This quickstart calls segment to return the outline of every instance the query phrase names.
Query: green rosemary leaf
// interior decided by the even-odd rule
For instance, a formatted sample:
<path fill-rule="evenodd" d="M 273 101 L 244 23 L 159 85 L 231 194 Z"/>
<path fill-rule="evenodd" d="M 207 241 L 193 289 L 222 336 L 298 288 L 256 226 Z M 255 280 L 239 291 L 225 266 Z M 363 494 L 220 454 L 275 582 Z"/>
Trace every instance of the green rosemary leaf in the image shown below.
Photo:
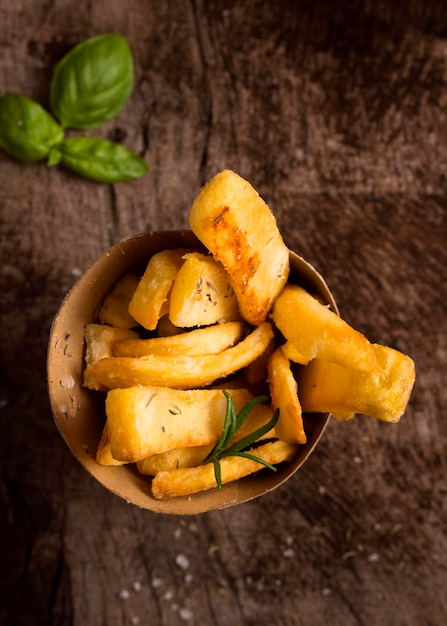
<path fill-rule="evenodd" d="M 217 486 L 220 490 L 222 487 L 221 471 L 220 460 L 216 458 L 213 458 L 214 473 L 215 475 Z"/>
<path fill-rule="evenodd" d="M 247 418 L 249 414 L 257 404 L 268 401 L 270 399 L 266 396 L 258 396 L 248 401 L 246 405 L 242 407 L 237 416 L 237 423 L 235 429 L 236 432 L 242 425 Z"/>
<path fill-rule="evenodd" d="M 237 456 L 249 459 L 256 462 L 261 464 L 275 472 L 277 471 L 277 468 L 261 458 L 251 454 L 248 452 L 238 452 L 233 456 Z"/>
<path fill-rule="evenodd" d="M 228 437 L 228 433 L 232 424 L 234 412 L 234 404 L 231 397 L 229 393 L 223 390 L 223 392 L 227 400 L 227 408 L 221 435 L 218 441 L 214 447 L 207 456 L 203 462 L 207 462 L 215 457 L 225 445 L 227 441 Z"/>
<path fill-rule="evenodd" d="M 242 407 L 237 415 L 231 395 L 227 391 L 223 391 L 227 401 L 226 413 L 221 435 L 218 441 L 214 447 L 204 460 L 203 463 L 212 462 L 217 486 L 220 490 L 222 486 L 220 459 L 231 456 L 239 456 L 251 459 L 275 471 L 277 470 L 272 465 L 253 455 L 244 451 L 244 449 L 250 446 L 261 437 L 272 429 L 276 424 L 279 418 L 279 409 L 276 409 L 269 421 L 255 431 L 247 435 L 237 442 L 231 445 L 231 443 L 237 431 L 242 425 L 253 408 L 258 404 L 268 400 L 268 396 L 260 396 L 253 398 Z"/>
<path fill-rule="evenodd" d="M 227 399 L 227 411 L 231 411 L 231 420 L 226 439 L 221 448 L 224 449 L 230 445 L 239 427 L 238 420 L 238 415 L 236 414 L 236 410 L 231 396 L 228 392 L 224 391 L 224 393 Z"/>
<path fill-rule="evenodd" d="M 246 448 L 256 441 L 261 437 L 272 429 L 276 424 L 279 418 L 279 409 L 276 409 L 272 416 L 271 420 L 252 433 L 247 435 L 237 442 L 230 446 L 220 453 L 220 457 L 232 456 Z"/>

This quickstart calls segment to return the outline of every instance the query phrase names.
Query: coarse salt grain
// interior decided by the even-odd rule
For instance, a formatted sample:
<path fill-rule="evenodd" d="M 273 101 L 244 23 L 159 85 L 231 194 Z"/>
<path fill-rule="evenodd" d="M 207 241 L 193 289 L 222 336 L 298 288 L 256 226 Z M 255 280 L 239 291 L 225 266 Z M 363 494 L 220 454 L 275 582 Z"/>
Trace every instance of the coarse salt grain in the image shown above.
<path fill-rule="evenodd" d="M 193 615 L 192 611 L 189 609 L 185 607 L 183 607 L 179 609 L 179 617 L 183 620 L 187 621 L 192 619 Z"/>
<path fill-rule="evenodd" d="M 178 554 L 175 559 L 175 564 L 176 562 L 177 566 L 184 570 L 186 570 L 189 566 L 189 559 L 183 554 Z"/>

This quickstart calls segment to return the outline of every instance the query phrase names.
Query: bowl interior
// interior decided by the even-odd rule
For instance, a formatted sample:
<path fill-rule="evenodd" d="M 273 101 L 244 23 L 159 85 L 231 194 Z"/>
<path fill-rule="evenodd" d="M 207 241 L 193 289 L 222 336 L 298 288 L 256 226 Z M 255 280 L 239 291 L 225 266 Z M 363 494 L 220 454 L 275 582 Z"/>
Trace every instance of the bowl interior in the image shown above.
<path fill-rule="evenodd" d="M 222 490 L 214 489 L 185 497 L 180 497 L 169 500 L 157 500 L 151 495 L 150 478 L 142 475 L 131 465 L 108 467 L 96 464 L 95 456 L 105 420 L 105 394 L 87 389 L 82 385 L 85 353 L 84 332 L 86 324 L 95 321 L 98 309 L 103 299 L 120 277 L 130 271 L 143 272 L 151 255 L 165 249 L 177 247 L 202 247 L 191 231 L 167 231 L 137 235 L 121 241 L 101 256 L 86 272 L 68 293 L 54 319 L 49 340 L 47 366 L 49 396 L 55 422 L 61 435 L 74 455 L 91 475 L 110 491 L 136 506 L 157 512 L 173 514 L 193 514 L 240 504 L 266 493 L 282 484 L 302 466 L 317 444 L 329 420 L 329 414 L 317 414 L 306 420 L 308 440 L 300 449 L 293 461 L 278 468 L 277 472 L 262 471 L 245 479 L 223 486 Z M 290 280 L 318 295 L 337 312 L 336 304 L 324 280 L 312 266 L 292 251 L 290 255 L 291 275 Z"/>

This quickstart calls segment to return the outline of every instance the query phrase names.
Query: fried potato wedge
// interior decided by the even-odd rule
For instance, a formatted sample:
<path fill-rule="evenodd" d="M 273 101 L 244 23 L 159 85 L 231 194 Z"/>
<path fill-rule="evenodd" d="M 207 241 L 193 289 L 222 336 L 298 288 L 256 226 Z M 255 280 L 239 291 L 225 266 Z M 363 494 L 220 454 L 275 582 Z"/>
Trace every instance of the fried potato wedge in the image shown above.
<path fill-rule="evenodd" d="M 111 454 L 114 459 L 127 462 L 136 462 L 152 455 L 178 448 L 201 446 L 215 444 L 221 434 L 227 407 L 227 400 L 222 390 L 179 390 L 153 386 L 111 390 L 106 396 L 107 428 Z M 241 434 L 252 432 L 270 420 L 271 416 L 271 407 L 265 404 L 259 404 L 252 411 L 241 429 Z M 246 389 L 228 390 L 238 412 L 253 396 Z"/>
<path fill-rule="evenodd" d="M 415 380 L 415 364 L 411 358 L 392 348 L 376 344 L 372 344 L 376 357 L 376 365 L 373 371 L 367 373 L 344 367 L 317 358 L 301 370 L 298 380 L 300 400 L 304 412 L 332 412 L 337 419 L 351 419 L 353 413 L 361 413 L 388 422 L 398 422 L 406 409 Z"/>
<path fill-rule="evenodd" d="M 206 457 L 213 448 L 213 444 L 208 445 L 174 449 L 147 457 L 137 462 L 137 468 L 140 473 L 153 476 L 159 472 L 178 468 L 193 467 L 201 464 Z M 258 414 L 254 415 L 249 419 L 248 423 L 244 423 L 235 434 L 231 442 L 236 442 L 246 435 L 250 434 L 250 429 L 256 430 L 262 426 L 271 415 L 271 410 L 268 415 L 258 411 Z M 260 437 L 258 441 L 269 439 L 276 438 L 276 428 L 273 428 L 267 433 Z"/>
<path fill-rule="evenodd" d="M 138 325 L 136 320 L 129 314 L 129 304 L 138 285 L 139 281 L 139 276 L 134 273 L 128 273 L 123 276 L 115 285 L 105 298 L 98 313 L 98 318 L 101 323 L 119 328 L 130 329 Z"/>
<path fill-rule="evenodd" d="M 268 360 L 275 349 L 275 336 L 273 336 L 264 352 L 258 357 L 244 368 L 244 377 L 249 385 L 263 383 L 267 380 L 267 366 Z"/>
<path fill-rule="evenodd" d="M 196 252 L 184 255 L 184 262 L 175 279 L 170 296 L 169 320 L 177 327 L 187 327 L 206 326 L 211 324 L 237 320 L 241 317 L 239 312 L 238 303 L 235 293 L 229 282 L 228 275 L 221 263 L 211 256 Z"/>
<path fill-rule="evenodd" d="M 149 355 L 166 356 L 175 356 L 182 355 L 197 356 L 209 354 L 217 354 L 230 347 L 234 346 L 243 336 L 246 326 L 241 322 L 234 321 L 205 327 L 178 334 L 165 337 L 158 337 L 147 339 L 133 339 L 117 341 L 113 346 L 113 352 L 114 356 L 140 357 Z"/>
<path fill-rule="evenodd" d="M 179 468 L 193 467 L 201 464 L 212 449 L 214 444 L 199 446 L 169 450 L 163 453 L 152 455 L 137 462 L 137 469 L 141 474 L 153 476 L 162 471 L 166 471 Z"/>
<path fill-rule="evenodd" d="M 96 456 L 96 462 L 101 465 L 108 466 L 119 466 L 124 464 L 124 461 L 119 461 L 113 457 L 111 451 L 110 440 L 108 432 L 108 426 L 107 421 L 103 429 L 101 438 L 97 449 Z"/>
<path fill-rule="evenodd" d="M 129 314 L 143 327 L 149 330 L 154 330 L 159 320 L 167 311 L 165 307 L 171 288 L 179 270 L 183 263 L 183 257 L 185 253 L 190 252 L 190 250 L 180 249 L 165 250 L 155 254 L 151 257 L 129 304 Z"/>
<path fill-rule="evenodd" d="M 191 389 L 208 385 L 219 378 L 223 378 L 243 368 L 265 351 L 273 335 L 273 330 L 270 323 L 266 322 L 254 330 L 241 341 L 235 345 L 215 355 L 191 356 L 184 355 L 164 356 L 149 355 L 137 358 L 127 357 L 119 357 L 105 358 L 87 367 L 86 372 L 90 380 L 95 381 L 99 388 L 113 389 L 130 387 L 138 385 L 149 386 L 153 385 L 170 387 L 176 389 Z"/>
<path fill-rule="evenodd" d="M 306 443 L 307 439 L 304 429 L 301 406 L 298 397 L 297 384 L 291 369 L 289 360 L 285 355 L 281 346 L 274 351 L 269 359 L 267 366 L 268 378 L 273 410 L 279 409 L 279 419 L 275 428 L 278 438 L 289 443 L 300 444 Z"/>
<path fill-rule="evenodd" d="M 231 170 L 224 170 L 211 179 L 200 192 L 193 204 L 189 214 L 189 222 L 192 230 L 199 239 L 223 265 L 229 275 L 231 283 L 235 291 L 242 317 L 251 324 L 258 325 L 265 321 L 272 304 L 286 283 L 289 275 L 289 252 L 278 229 L 275 218 L 267 205 L 254 188 L 245 180 Z"/>
<path fill-rule="evenodd" d="M 194 467 L 159 472 L 152 480 L 152 493 L 156 499 L 166 499 L 180 496 L 184 496 L 217 487 L 214 472 L 214 468 L 212 462 Z M 220 460 L 222 484 L 232 482 L 264 469 L 263 465 L 250 459 L 235 456 L 224 458 Z M 277 440 L 273 442 L 266 443 L 256 448 L 256 456 L 273 465 L 277 465 L 283 462 L 290 461 L 296 453 L 297 446 Z"/>
<path fill-rule="evenodd" d="M 308 363 L 310 359 L 303 356 L 294 346 L 290 341 L 286 341 L 283 345 L 282 348 L 285 355 L 292 362 L 304 365 Z"/>
<path fill-rule="evenodd" d="M 85 332 L 86 351 L 85 358 L 87 367 L 84 371 L 84 386 L 97 390 L 104 389 L 97 383 L 95 379 L 91 379 L 88 373 L 88 366 L 92 365 L 103 358 L 108 358 L 113 356 L 112 345 L 117 341 L 123 339 L 137 339 L 139 336 L 134 330 L 118 328 L 103 324 L 90 323 L 86 325 Z"/>
<path fill-rule="evenodd" d="M 367 338 L 362 334 L 354 329 L 326 306 L 322 304 L 300 286 L 288 284 L 274 303 L 271 316 L 276 326 L 304 359 L 308 361 L 315 358 L 333 362 L 343 366 L 365 371 L 370 371 L 375 367 L 376 361 L 375 352 Z"/>

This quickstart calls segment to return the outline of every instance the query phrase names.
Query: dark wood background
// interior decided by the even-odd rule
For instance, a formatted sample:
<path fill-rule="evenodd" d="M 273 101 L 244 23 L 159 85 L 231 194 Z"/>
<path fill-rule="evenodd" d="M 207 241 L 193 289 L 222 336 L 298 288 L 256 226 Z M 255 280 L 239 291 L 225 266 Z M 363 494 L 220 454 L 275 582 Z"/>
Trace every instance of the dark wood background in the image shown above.
<path fill-rule="evenodd" d="M 446 416 L 447 328 L 446 322 L 447 164 L 447 4 L 434 0 L 249 1 L 72 0 L 15 2 L 0 0 L 0 90 L 21 92 L 47 106 L 49 81 L 55 64 L 76 42 L 106 31 L 124 34 L 133 49 L 137 80 L 133 96 L 122 113 L 94 134 L 119 141 L 144 156 L 152 171 L 139 181 L 111 186 L 91 183 L 61 168 L 21 164 L 0 153 L 1 269 L 1 416 L 0 623 L 7 625 L 109 626 L 160 625 L 441 626 L 447 623 L 447 445 Z M 214 173 L 229 166 L 256 186 L 274 212 L 287 243 L 323 272 L 345 319 L 372 339 L 410 353 L 417 365 L 417 381 L 407 413 L 398 425 L 387 425 L 365 417 L 346 423 L 331 422 L 317 450 L 301 471 L 276 492 L 236 508 L 193 517 L 166 517 L 133 508 L 95 483 L 71 455 L 54 427 L 47 397 L 45 363 L 49 326 L 66 291 L 98 256 L 120 238 L 143 231 L 186 227 L 188 210 L 199 189 Z"/>

